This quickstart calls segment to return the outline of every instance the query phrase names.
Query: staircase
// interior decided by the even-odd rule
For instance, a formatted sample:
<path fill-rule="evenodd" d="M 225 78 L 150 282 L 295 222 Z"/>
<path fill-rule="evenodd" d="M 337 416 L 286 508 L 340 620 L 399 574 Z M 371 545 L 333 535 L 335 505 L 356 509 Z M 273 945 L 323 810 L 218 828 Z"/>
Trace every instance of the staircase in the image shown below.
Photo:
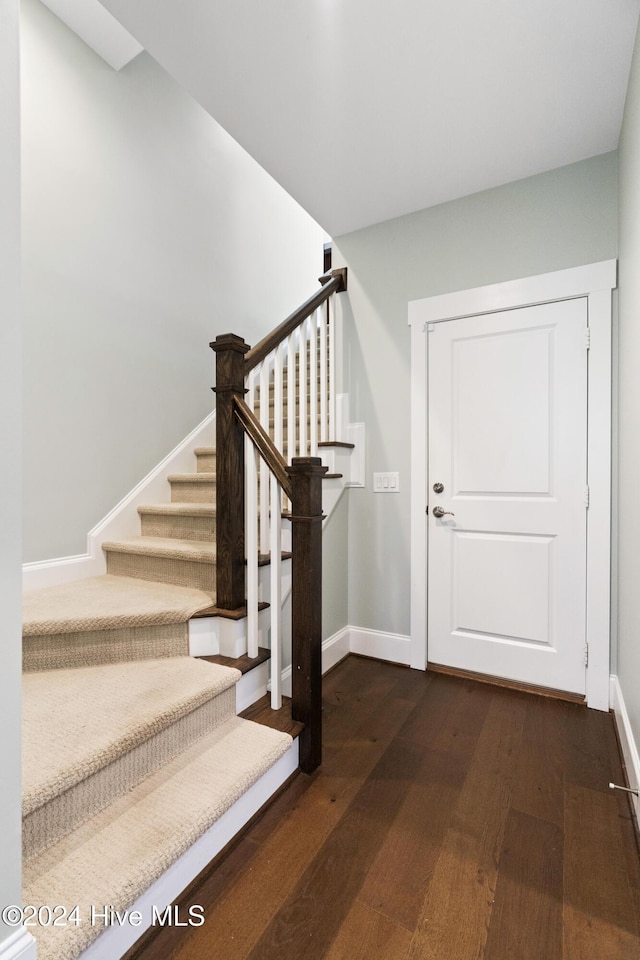
<path fill-rule="evenodd" d="M 196 473 L 170 477 L 171 501 L 140 508 L 141 536 L 104 543 L 108 574 L 36 591 L 25 596 L 23 659 L 23 811 L 24 903 L 62 907 L 81 922 L 33 927 L 39 957 L 45 960 L 73 960 L 105 930 L 104 905 L 125 912 L 202 838 L 233 805 L 282 761 L 275 787 L 296 767 L 292 736 L 236 716 L 236 690 L 241 671 L 189 656 L 188 620 L 215 603 L 214 450 L 196 449 Z M 108 928 L 104 957 L 117 957 L 142 931 L 126 924 L 121 929 Z M 257 809 L 275 788 L 270 784 L 252 804 Z M 192 878 L 186 873 L 175 894 Z M 111 944 L 115 934 L 123 948 Z"/>
<path fill-rule="evenodd" d="M 296 769 L 299 749 L 289 733 L 237 716 L 237 702 L 253 703 L 263 690 L 219 656 L 190 657 L 189 624 L 222 612 L 238 619 L 239 611 L 217 609 L 216 504 L 216 451 L 212 445 L 194 448 L 195 472 L 170 474 L 167 502 L 138 506 L 140 535 L 103 541 L 107 573 L 26 593 L 24 604 L 23 655 L 23 901 L 28 906 L 57 908 L 57 920 L 32 925 L 40 960 L 117 960 L 153 921 L 152 906 L 163 910 Z M 263 499 L 256 515 L 261 527 L 271 522 L 273 504 Z M 271 437 L 277 431 L 273 381 L 268 386 Z M 307 430 L 314 436 L 307 396 L 301 401 Z M 138 926 L 121 919 L 138 907 L 144 920 Z M 254 408 L 263 415 L 267 404 L 257 395 Z M 285 396 L 283 419 L 294 410 Z M 274 659 L 279 685 L 280 657 Z M 238 696 L 238 684 L 245 684 L 245 694 Z M 256 611 L 266 605 L 255 597 Z M 302 725 L 288 726 L 297 735 Z"/>

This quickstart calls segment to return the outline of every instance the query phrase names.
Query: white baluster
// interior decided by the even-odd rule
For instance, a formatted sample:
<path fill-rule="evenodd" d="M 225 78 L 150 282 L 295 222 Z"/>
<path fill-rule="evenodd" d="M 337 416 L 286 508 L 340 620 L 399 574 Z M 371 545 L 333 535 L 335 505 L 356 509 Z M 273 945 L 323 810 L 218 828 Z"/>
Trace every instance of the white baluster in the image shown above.
<path fill-rule="evenodd" d="M 319 340 L 320 360 L 320 415 L 321 419 L 320 432 L 320 438 L 321 442 L 325 442 L 329 439 L 327 434 L 328 424 L 327 354 L 328 344 L 327 305 L 322 305 L 319 309 L 319 326 L 320 336 Z"/>
<path fill-rule="evenodd" d="M 270 473 L 266 463 L 260 458 L 260 467 L 259 512 L 260 553 L 265 554 L 269 553 L 269 481 Z M 269 374 L 269 363 L 265 359 L 260 368 L 260 422 L 265 432 L 269 432 L 270 407 Z"/>
<path fill-rule="evenodd" d="M 328 305 L 329 369 L 329 441 L 337 441 L 342 438 L 337 436 L 336 411 L 336 380 L 335 337 L 335 326 L 334 319 L 332 315 L 332 304 L 331 298 L 327 301 Z"/>
<path fill-rule="evenodd" d="M 299 402 L 299 457 L 307 457 L 307 332 L 306 323 L 302 323 L 299 328 L 299 360 L 298 364 L 299 376 L 298 392 Z"/>
<path fill-rule="evenodd" d="M 254 658 L 258 656 L 258 532 L 257 452 L 251 440 L 245 434 L 245 532 L 247 567 L 246 579 L 247 601 L 247 648 L 248 656 Z M 255 398 L 255 378 L 252 372 L 248 379 L 247 403 L 253 411 Z"/>
<path fill-rule="evenodd" d="M 282 601 L 281 572 L 281 489 L 279 484 L 273 476 L 271 482 L 271 513 L 270 546 L 271 561 L 270 568 L 270 599 L 271 639 L 271 705 L 272 709 L 278 709 L 282 706 L 281 683 L 282 661 L 281 612 Z"/>
<path fill-rule="evenodd" d="M 309 371 L 310 383 L 310 402 L 309 406 L 310 416 L 310 427 L 309 432 L 310 448 L 309 453 L 311 457 L 316 457 L 318 448 L 318 393 L 317 388 L 318 366 L 317 360 L 318 310 L 306 321 L 310 351 Z"/>
<path fill-rule="evenodd" d="M 286 458 L 288 462 L 297 455 L 296 438 L 296 348 L 295 343 L 297 334 L 293 333 L 287 339 L 287 439 L 288 449 Z"/>

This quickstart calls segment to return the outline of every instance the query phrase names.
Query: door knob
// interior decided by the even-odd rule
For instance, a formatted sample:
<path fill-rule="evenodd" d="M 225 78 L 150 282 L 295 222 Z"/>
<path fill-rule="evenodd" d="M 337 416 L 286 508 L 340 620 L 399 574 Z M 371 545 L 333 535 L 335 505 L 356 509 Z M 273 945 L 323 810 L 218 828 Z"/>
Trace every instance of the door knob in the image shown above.
<path fill-rule="evenodd" d="M 454 516 L 454 512 L 445 510 L 440 506 L 435 506 L 432 511 L 433 515 L 437 518 L 441 518 L 446 515 Z"/>

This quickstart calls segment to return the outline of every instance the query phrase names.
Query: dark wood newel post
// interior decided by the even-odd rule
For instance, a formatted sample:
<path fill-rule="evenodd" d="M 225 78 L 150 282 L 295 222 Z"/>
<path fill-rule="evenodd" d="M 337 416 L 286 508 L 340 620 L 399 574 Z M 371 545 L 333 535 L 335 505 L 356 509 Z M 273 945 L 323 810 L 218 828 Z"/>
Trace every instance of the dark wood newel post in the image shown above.
<path fill-rule="evenodd" d="M 291 513 L 292 539 L 292 718 L 304 723 L 305 727 L 300 737 L 300 768 L 308 774 L 320 766 L 322 753 L 322 674 L 321 655 L 322 631 L 322 478 L 327 469 L 318 458 L 293 458 L 287 469 L 291 482 L 292 492 Z"/>
<path fill-rule="evenodd" d="M 234 413 L 234 396 L 244 397 L 244 355 L 250 349 L 243 339 L 232 334 L 225 334 L 217 337 L 210 345 L 216 354 L 216 385 L 213 389 L 216 396 L 216 605 L 221 608 L 235 610 L 245 605 L 244 494 L 244 432 Z"/>

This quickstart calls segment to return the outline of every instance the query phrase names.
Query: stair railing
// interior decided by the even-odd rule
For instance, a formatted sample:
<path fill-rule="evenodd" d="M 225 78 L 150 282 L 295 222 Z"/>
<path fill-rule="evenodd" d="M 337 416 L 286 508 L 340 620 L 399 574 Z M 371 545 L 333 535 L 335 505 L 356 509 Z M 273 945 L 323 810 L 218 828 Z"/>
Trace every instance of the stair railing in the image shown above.
<path fill-rule="evenodd" d="M 327 470 L 317 456 L 318 445 L 337 440 L 335 323 L 331 306 L 333 294 L 346 290 L 346 269 L 329 271 L 320 280 L 322 287 L 299 308 L 253 348 L 233 334 L 218 336 L 211 346 L 216 353 L 216 469 L 217 607 L 231 611 L 247 611 L 248 656 L 258 656 L 259 563 L 270 560 L 271 704 L 275 710 L 281 706 L 282 641 L 282 515 L 283 497 L 291 527 L 291 559 L 292 718 L 305 724 L 300 737 L 300 768 L 309 773 L 321 763 L 322 670 L 321 666 L 322 564 L 322 478 Z M 283 411 L 286 384 L 286 425 Z"/>

